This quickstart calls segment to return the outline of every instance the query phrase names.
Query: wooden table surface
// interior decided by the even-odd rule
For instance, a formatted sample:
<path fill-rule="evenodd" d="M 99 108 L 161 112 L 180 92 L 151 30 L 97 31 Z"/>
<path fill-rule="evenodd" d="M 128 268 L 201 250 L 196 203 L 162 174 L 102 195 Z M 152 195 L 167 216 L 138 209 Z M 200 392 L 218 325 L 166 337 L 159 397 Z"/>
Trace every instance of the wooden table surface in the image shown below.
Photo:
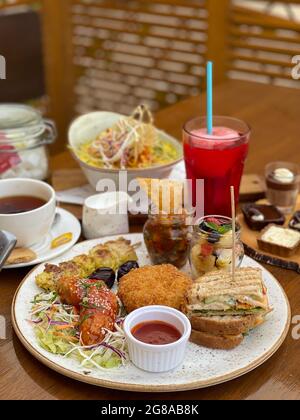
<path fill-rule="evenodd" d="M 299 359 L 300 341 L 293 340 L 291 330 L 281 349 L 264 365 L 243 377 L 222 385 L 207 389 L 171 394 L 138 394 L 102 389 L 71 380 L 48 369 L 31 356 L 20 343 L 12 330 L 10 313 L 12 301 L 16 288 L 29 269 L 3 271 L 0 275 L 0 314 L 6 318 L 7 326 L 7 340 L 0 340 L 0 399 L 97 399 L 101 400 L 118 399 L 128 400 L 147 399 L 300 399 L 300 368 Z M 253 130 L 250 154 L 246 168 L 247 172 L 262 173 L 265 164 L 272 160 L 284 159 L 297 162 L 299 158 L 299 137 L 300 133 L 299 110 L 300 91 L 236 81 L 229 81 L 215 88 L 215 114 L 235 116 L 245 120 L 251 125 Z M 192 98 L 157 113 L 157 125 L 180 139 L 182 124 L 190 118 L 204 112 L 204 99 Z M 289 298 L 293 316 L 300 315 L 300 276 L 294 273 L 275 268 L 267 267 L 281 283 Z M 76 167 L 75 163 L 68 157 L 67 152 L 52 158 L 52 168 Z"/>

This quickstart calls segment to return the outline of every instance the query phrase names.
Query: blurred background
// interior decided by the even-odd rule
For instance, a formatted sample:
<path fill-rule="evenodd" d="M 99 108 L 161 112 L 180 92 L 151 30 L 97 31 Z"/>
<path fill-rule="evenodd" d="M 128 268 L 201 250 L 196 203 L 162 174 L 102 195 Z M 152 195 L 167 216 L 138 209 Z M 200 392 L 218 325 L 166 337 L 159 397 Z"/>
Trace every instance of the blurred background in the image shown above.
<path fill-rule="evenodd" d="M 0 0 L 0 54 L 6 58 L 7 79 L 0 81 L 0 102 L 26 102 L 39 108 L 47 116 L 55 120 L 61 137 L 51 151 L 56 153 L 64 149 L 67 127 L 74 116 L 94 110 L 110 110 L 128 114 L 141 102 L 148 103 L 152 110 L 156 111 L 187 97 L 199 94 L 204 83 L 205 65 L 208 58 L 215 61 L 215 84 L 230 78 L 284 86 L 299 89 L 300 83 L 291 78 L 292 57 L 300 53 L 300 1 L 192 0 L 28 0 Z"/>

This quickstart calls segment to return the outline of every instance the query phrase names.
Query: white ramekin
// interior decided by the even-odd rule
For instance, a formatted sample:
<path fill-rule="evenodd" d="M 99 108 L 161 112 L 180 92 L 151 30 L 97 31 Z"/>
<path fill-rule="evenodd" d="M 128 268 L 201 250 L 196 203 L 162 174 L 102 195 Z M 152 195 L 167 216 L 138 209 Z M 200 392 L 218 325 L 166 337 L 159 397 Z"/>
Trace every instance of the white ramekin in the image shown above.
<path fill-rule="evenodd" d="M 175 368 L 183 362 L 187 344 L 191 334 L 191 325 L 189 319 L 182 313 L 175 309 L 163 306 L 147 306 L 136 310 L 127 316 L 124 323 L 124 329 L 129 351 L 130 358 L 134 365 L 143 370 L 156 373 L 169 371 Z M 136 339 L 131 332 L 134 327 L 139 324 L 148 321 L 162 321 L 171 324 L 179 330 L 182 336 L 179 340 L 173 343 L 165 345 L 153 345 L 144 343 Z"/>
<path fill-rule="evenodd" d="M 129 204 L 132 200 L 126 192 L 118 191 L 120 192 L 108 192 L 96 195 L 90 196 L 84 203 L 82 223 L 84 235 L 86 239 L 96 239 L 102 237 L 113 235 L 123 235 L 129 233 L 128 202 Z"/>

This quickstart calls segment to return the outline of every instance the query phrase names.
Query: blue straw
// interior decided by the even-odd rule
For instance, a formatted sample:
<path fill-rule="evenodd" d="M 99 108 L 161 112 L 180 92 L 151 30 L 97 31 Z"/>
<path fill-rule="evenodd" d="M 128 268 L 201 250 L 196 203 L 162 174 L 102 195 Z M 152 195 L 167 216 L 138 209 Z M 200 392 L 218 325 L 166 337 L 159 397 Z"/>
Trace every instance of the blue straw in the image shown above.
<path fill-rule="evenodd" d="M 207 129 L 209 135 L 213 134 L 213 62 L 209 61 L 208 63 L 207 61 Z"/>

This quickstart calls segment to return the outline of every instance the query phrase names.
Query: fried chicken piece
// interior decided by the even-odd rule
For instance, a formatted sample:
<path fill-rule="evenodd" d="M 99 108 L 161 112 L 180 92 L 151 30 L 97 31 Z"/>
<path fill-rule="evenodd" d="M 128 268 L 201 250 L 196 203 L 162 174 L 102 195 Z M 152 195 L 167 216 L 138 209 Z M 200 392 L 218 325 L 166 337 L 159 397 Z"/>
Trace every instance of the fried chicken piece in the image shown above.
<path fill-rule="evenodd" d="M 114 331 L 115 319 L 96 310 L 91 310 L 89 311 L 84 311 L 81 316 L 82 321 L 80 329 L 81 333 L 81 341 L 84 346 L 92 346 L 100 344 L 104 339 L 106 335 L 107 331 Z"/>
<path fill-rule="evenodd" d="M 132 271 L 123 277 L 120 281 L 118 295 L 124 305 L 127 312 L 129 313 L 138 308 L 151 305 L 162 305 L 171 307 L 180 310 L 184 302 L 188 289 L 192 286 L 192 281 L 190 277 L 180 271 L 175 267 L 171 265 L 160 265 L 156 266 L 147 266 Z"/>
<path fill-rule="evenodd" d="M 81 334 L 81 340 L 83 344 L 89 346 L 98 344 L 102 342 L 106 334 L 107 330 L 113 331 L 116 320 L 118 309 L 118 304 L 116 295 L 112 292 L 103 284 L 101 288 L 98 281 L 96 285 L 92 285 L 88 288 L 87 295 L 83 300 L 81 304 L 81 309 L 80 318 L 81 324 L 80 328 Z"/>
<path fill-rule="evenodd" d="M 75 306 L 80 308 L 80 328 L 82 344 L 87 346 L 99 344 L 104 338 L 106 334 L 106 330 L 113 330 L 115 325 L 118 308 L 118 302 L 115 294 L 108 289 L 104 282 L 95 280 L 83 279 L 76 277 L 65 277 L 60 278 L 57 284 L 57 290 L 63 303 Z"/>
<path fill-rule="evenodd" d="M 57 283 L 57 291 L 61 299 L 62 303 L 79 307 L 82 301 L 85 296 L 86 290 L 85 284 L 83 280 L 76 276 L 61 276 Z M 87 280 L 84 281 L 87 282 Z"/>

